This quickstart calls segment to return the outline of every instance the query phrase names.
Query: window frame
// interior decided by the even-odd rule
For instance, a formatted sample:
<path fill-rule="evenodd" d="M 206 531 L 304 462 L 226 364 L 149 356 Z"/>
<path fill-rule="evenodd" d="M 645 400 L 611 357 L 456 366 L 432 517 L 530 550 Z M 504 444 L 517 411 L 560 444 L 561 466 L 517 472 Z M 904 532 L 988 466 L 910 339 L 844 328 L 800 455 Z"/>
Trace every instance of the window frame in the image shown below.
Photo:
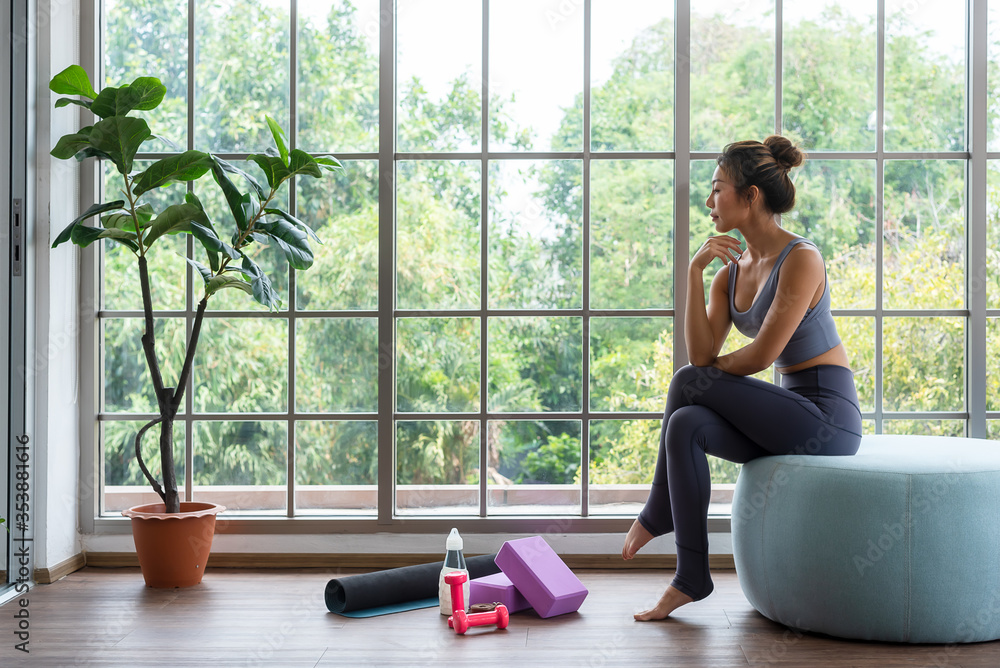
<path fill-rule="evenodd" d="M 378 160 L 379 271 L 378 307 L 371 311 L 311 311 L 308 317 L 377 317 L 379 359 L 395 360 L 395 327 L 400 317 L 469 316 L 481 319 L 481 369 L 488 360 L 486 328 L 489 316 L 582 316 L 582 411 L 508 414 L 487 411 L 485 371 L 482 377 L 480 411 L 465 413 L 402 413 L 395 406 L 395 363 L 378 364 L 379 399 L 376 413 L 308 414 L 310 419 L 376 420 L 378 425 L 378 515 L 359 518 L 295 514 L 295 424 L 301 417 L 290 402 L 286 412 L 235 416 L 240 420 L 278 419 L 288 424 L 286 516 L 236 516 L 226 519 L 243 533 L 407 532 L 438 533 L 455 525 L 465 532 L 616 532 L 625 529 L 630 518 L 589 514 L 589 425 L 591 420 L 659 418 L 660 413 L 591 411 L 589 405 L 590 319 L 599 316 L 671 316 L 675 367 L 686 363 L 683 309 L 590 309 L 590 168 L 593 160 L 661 159 L 674 161 L 673 306 L 685 303 L 689 251 L 689 203 L 692 160 L 714 160 L 716 152 L 691 151 L 690 67 L 675 69 L 674 150 L 658 152 L 631 151 L 591 152 L 591 0 L 579 2 L 583 17 L 583 146 L 581 151 L 490 152 L 487 103 L 482 105 L 481 150 L 461 153 L 396 153 L 396 73 L 395 52 L 395 0 L 379 0 L 379 135 L 377 152 L 336 153 L 341 160 Z M 824 151 L 815 156 L 824 160 L 873 160 L 876 174 L 876 302 L 874 308 L 833 310 L 834 316 L 861 316 L 875 319 L 875 410 L 862 413 L 881 434 L 887 421 L 899 419 L 956 419 L 965 421 L 967 436 L 986 438 L 988 420 L 1000 420 L 1000 411 L 986 412 L 986 368 L 974 361 L 986 359 L 986 319 L 1000 317 L 1000 309 L 987 309 L 986 283 L 971 267 L 986 267 L 987 161 L 1000 159 L 1000 152 L 987 152 L 987 108 L 988 20 L 986 0 L 969 0 L 966 4 L 966 152 L 890 152 L 884 150 L 885 32 L 885 0 L 878 0 L 876 48 L 876 149 L 870 152 Z M 540 420 L 581 420 L 581 513 L 573 516 L 529 516 L 487 515 L 487 481 L 480 480 L 479 517 L 396 516 L 395 511 L 395 425 L 398 420 L 479 420 L 481 425 L 495 418 Z M 488 174 L 491 161 L 557 159 L 582 160 L 583 225 L 582 308 L 564 310 L 496 309 L 487 307 Z M 395 188 L 397 161 L 445 159 L 481 162 L 482 263 L 480 308 L 459 310 L 403 310 L 395 308 Z M 960 159 L 966 163 L 965 308 L 929 310 L 885 309 L 882 304 L 884 167 L 887 161 L 898 160 Z M 883 411 L 882 329 L 886 316 L 961 316 L 965 322 L 965 410 L 915 413 Z M 83 312 L 81 327 L 81 380 L 93 392 L 82 392 L 82 423 L 95 425 L 82 431 L 82 521 L 87 532 L 128 533 L 124 519 L 101 514 L 104 482 L 99 423 L 127 417 L 102 413 L 101 319 L 112 313 L 99 310 L 103 269 L 102 255 L 95 246 L 82 252 L 83 303 L 96 306 Z M 103 72 L 103 2 L 84 3 L 82 25 L 93 27 L 94 43 L 84 42 L 94 71 Z M 691 0 L 677 0 L 675 7 L 675 63 L 691 62 Z M 775 0 L 775 132 L 782 132 L 783 0 Z M 196 414 L 189 390 L 183 420 L 186 435 L 185 500 L 191 500 L 193 420 L 234 418 L 225 414 Z M 290 143 L 295 143 L 297 14 L 298 0 L 290 0 Z M 295 322 L 303 315 L 295 309 L 295 271 L 289 270 L 289 308 L 274 316 L 289 321 L 289 397 L 294 397 Z M 101 171 L 90 161 L 82 171 L 82 206 L 95 202 Z M 483 0 L 482 50 L 484 100 L 489 80 L 489 0 Z M 188 0 L 188 68 L 193 72 L 195 0 Z M 193 113 L 195 77 L 188 77 L 188 149 L 194 140 Z M 168 314 L 183 316 L 190 331 L 194 310 L 190 267 L 185 310 Z M 711 516 L 709 531 L 729 531 L 730 516 Z M 225 311 L 208 317 L 262 317 L 258 311 Z M 485 470 L 487 429 L 480 429 L 480 463 Z M 295 187 L 290 188 L 290 205 L 295 210 Z M 134 317 L 139 313 L 116 311 L 112 315 Z M 243 158 L 242 154 L 219 154 L 226 158 Z M 188 239 L 188 253 L 193 253 L 193 241 Z"/>

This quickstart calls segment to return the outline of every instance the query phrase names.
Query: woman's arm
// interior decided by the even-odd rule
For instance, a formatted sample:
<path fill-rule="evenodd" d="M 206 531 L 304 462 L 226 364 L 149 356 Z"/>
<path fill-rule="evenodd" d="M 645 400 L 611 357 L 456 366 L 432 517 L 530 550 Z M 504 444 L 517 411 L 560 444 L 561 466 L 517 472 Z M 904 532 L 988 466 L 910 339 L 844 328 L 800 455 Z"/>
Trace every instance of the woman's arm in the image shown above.
<path fill-rule="evenodd" d="M 736 351 L 716 358 L 713 365 L 722 370 L 735 375 L 751 375 L 771 366 L 785 347 L 804 316 L 818 290 L 822 289 L 825 279 L 825 273 L 822 258 L 818 250 L 807 246 L 801 246 L 789 253 L 780 269 L 775 296 L 756 337 L 751 343 Z"/>
<path fill-rule="evenodd" d="M 728 281 L 730 266 L 740 251 L 738 239 L 722 235 L 709 238 L 692 259 L 688 272 L 688 282 L 685 313 L 685 340 L 689 363 L 698 366 L 711 366 L 716 359 L 731 326 L 728 299 Z M 707 307 L 704 293 L 703 272 L 710 262 L 718 256 L 725 264 L 716 274 L 712 282 Z"/>

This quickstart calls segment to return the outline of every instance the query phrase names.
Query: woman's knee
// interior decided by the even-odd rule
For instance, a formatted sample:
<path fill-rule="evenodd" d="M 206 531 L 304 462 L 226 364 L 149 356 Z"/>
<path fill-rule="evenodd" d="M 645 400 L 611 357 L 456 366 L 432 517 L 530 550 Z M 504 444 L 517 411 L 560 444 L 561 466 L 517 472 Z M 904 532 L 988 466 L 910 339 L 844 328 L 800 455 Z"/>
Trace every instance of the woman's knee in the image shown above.
<path fill-rule="evenodd" d="M 692 446 L 696 444 L 697 436 L 711 420 L 713 416 L 712 412 L 702 406 L 686 406 L 678 409 L 672 414 L 667 424 L 666 441 L 666 448 L 669 455 L 675 452 L 674 456 L 691 451 Z"/>
<path fill-rule="evenodd" d="M 722 376 L 723 371 L 711 366 L 696 366 L 688 364 L 678 369 L 672 378 L 669 392 L 673 395 L 679 394 L 685 399 L 684 403 L 692 403 L 694 398 L 710 390 L 715 381 Z"/>

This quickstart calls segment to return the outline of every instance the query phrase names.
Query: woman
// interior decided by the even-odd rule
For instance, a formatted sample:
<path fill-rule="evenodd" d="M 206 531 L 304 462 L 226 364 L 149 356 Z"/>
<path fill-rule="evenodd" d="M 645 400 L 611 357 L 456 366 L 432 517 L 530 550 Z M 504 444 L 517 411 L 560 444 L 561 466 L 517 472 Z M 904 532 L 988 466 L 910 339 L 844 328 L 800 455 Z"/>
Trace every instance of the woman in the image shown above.
<path fill-rule="evenodd" d="M 707 204 L 719 235 L 710 237 L 695 253 L 689 266 L 685 327 L 686 346 L 690 363 L 674 375 L 668 393 L 656 466 L 649 498 L 625 539 L 622 555 L 627 561 L 652 538 L 674 531 L 677 550 L 676 575 L 654 608 L 634 615 L 640 622 L 665 618 L 677 607 L 707 597 L 713 589 L 708 560 L 707 514 L 710 496 L 710 477 L 706 453 L 743 464 L 759 456 L 784 454 L 853 455 L 860 445 L 861 417 L 847 353 L 837 333 L 830 309 L 830 294 L 821 253 L 811 242 L 781 228 L 777 216 L 794 208 L 795 189 L 787 173 L 802 163 L 804 156 L 786 137 L 772 136 L 762 141 L 742 141 L 727 146 L 717 163 Z M 727 334 L 732 324 L 753 342 L 731 354 L 719 355 Z M 712 281 L 706 309 L 702 274 L 715 257 L 724 263 Z M 774 364 L 782 375 L 781 386 L 748 377 Z M 728 232 L 739 229 L 746 243 L 746 249 Z"/>

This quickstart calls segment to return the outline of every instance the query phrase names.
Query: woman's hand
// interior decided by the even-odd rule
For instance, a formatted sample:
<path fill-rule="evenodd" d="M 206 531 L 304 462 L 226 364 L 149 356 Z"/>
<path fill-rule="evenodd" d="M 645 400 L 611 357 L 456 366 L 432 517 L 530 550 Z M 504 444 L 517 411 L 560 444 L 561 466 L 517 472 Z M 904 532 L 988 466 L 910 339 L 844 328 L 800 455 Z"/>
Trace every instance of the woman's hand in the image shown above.
<path fill-rule="evenodd" d="M 739 240 L 729 235 L 710 236 L 697 251 L 691 261 L 691 266 L 701 272 L 711 263 L 713 259 L 718 258 L 725 264 L 736 261 L 742 251 Z"/>

